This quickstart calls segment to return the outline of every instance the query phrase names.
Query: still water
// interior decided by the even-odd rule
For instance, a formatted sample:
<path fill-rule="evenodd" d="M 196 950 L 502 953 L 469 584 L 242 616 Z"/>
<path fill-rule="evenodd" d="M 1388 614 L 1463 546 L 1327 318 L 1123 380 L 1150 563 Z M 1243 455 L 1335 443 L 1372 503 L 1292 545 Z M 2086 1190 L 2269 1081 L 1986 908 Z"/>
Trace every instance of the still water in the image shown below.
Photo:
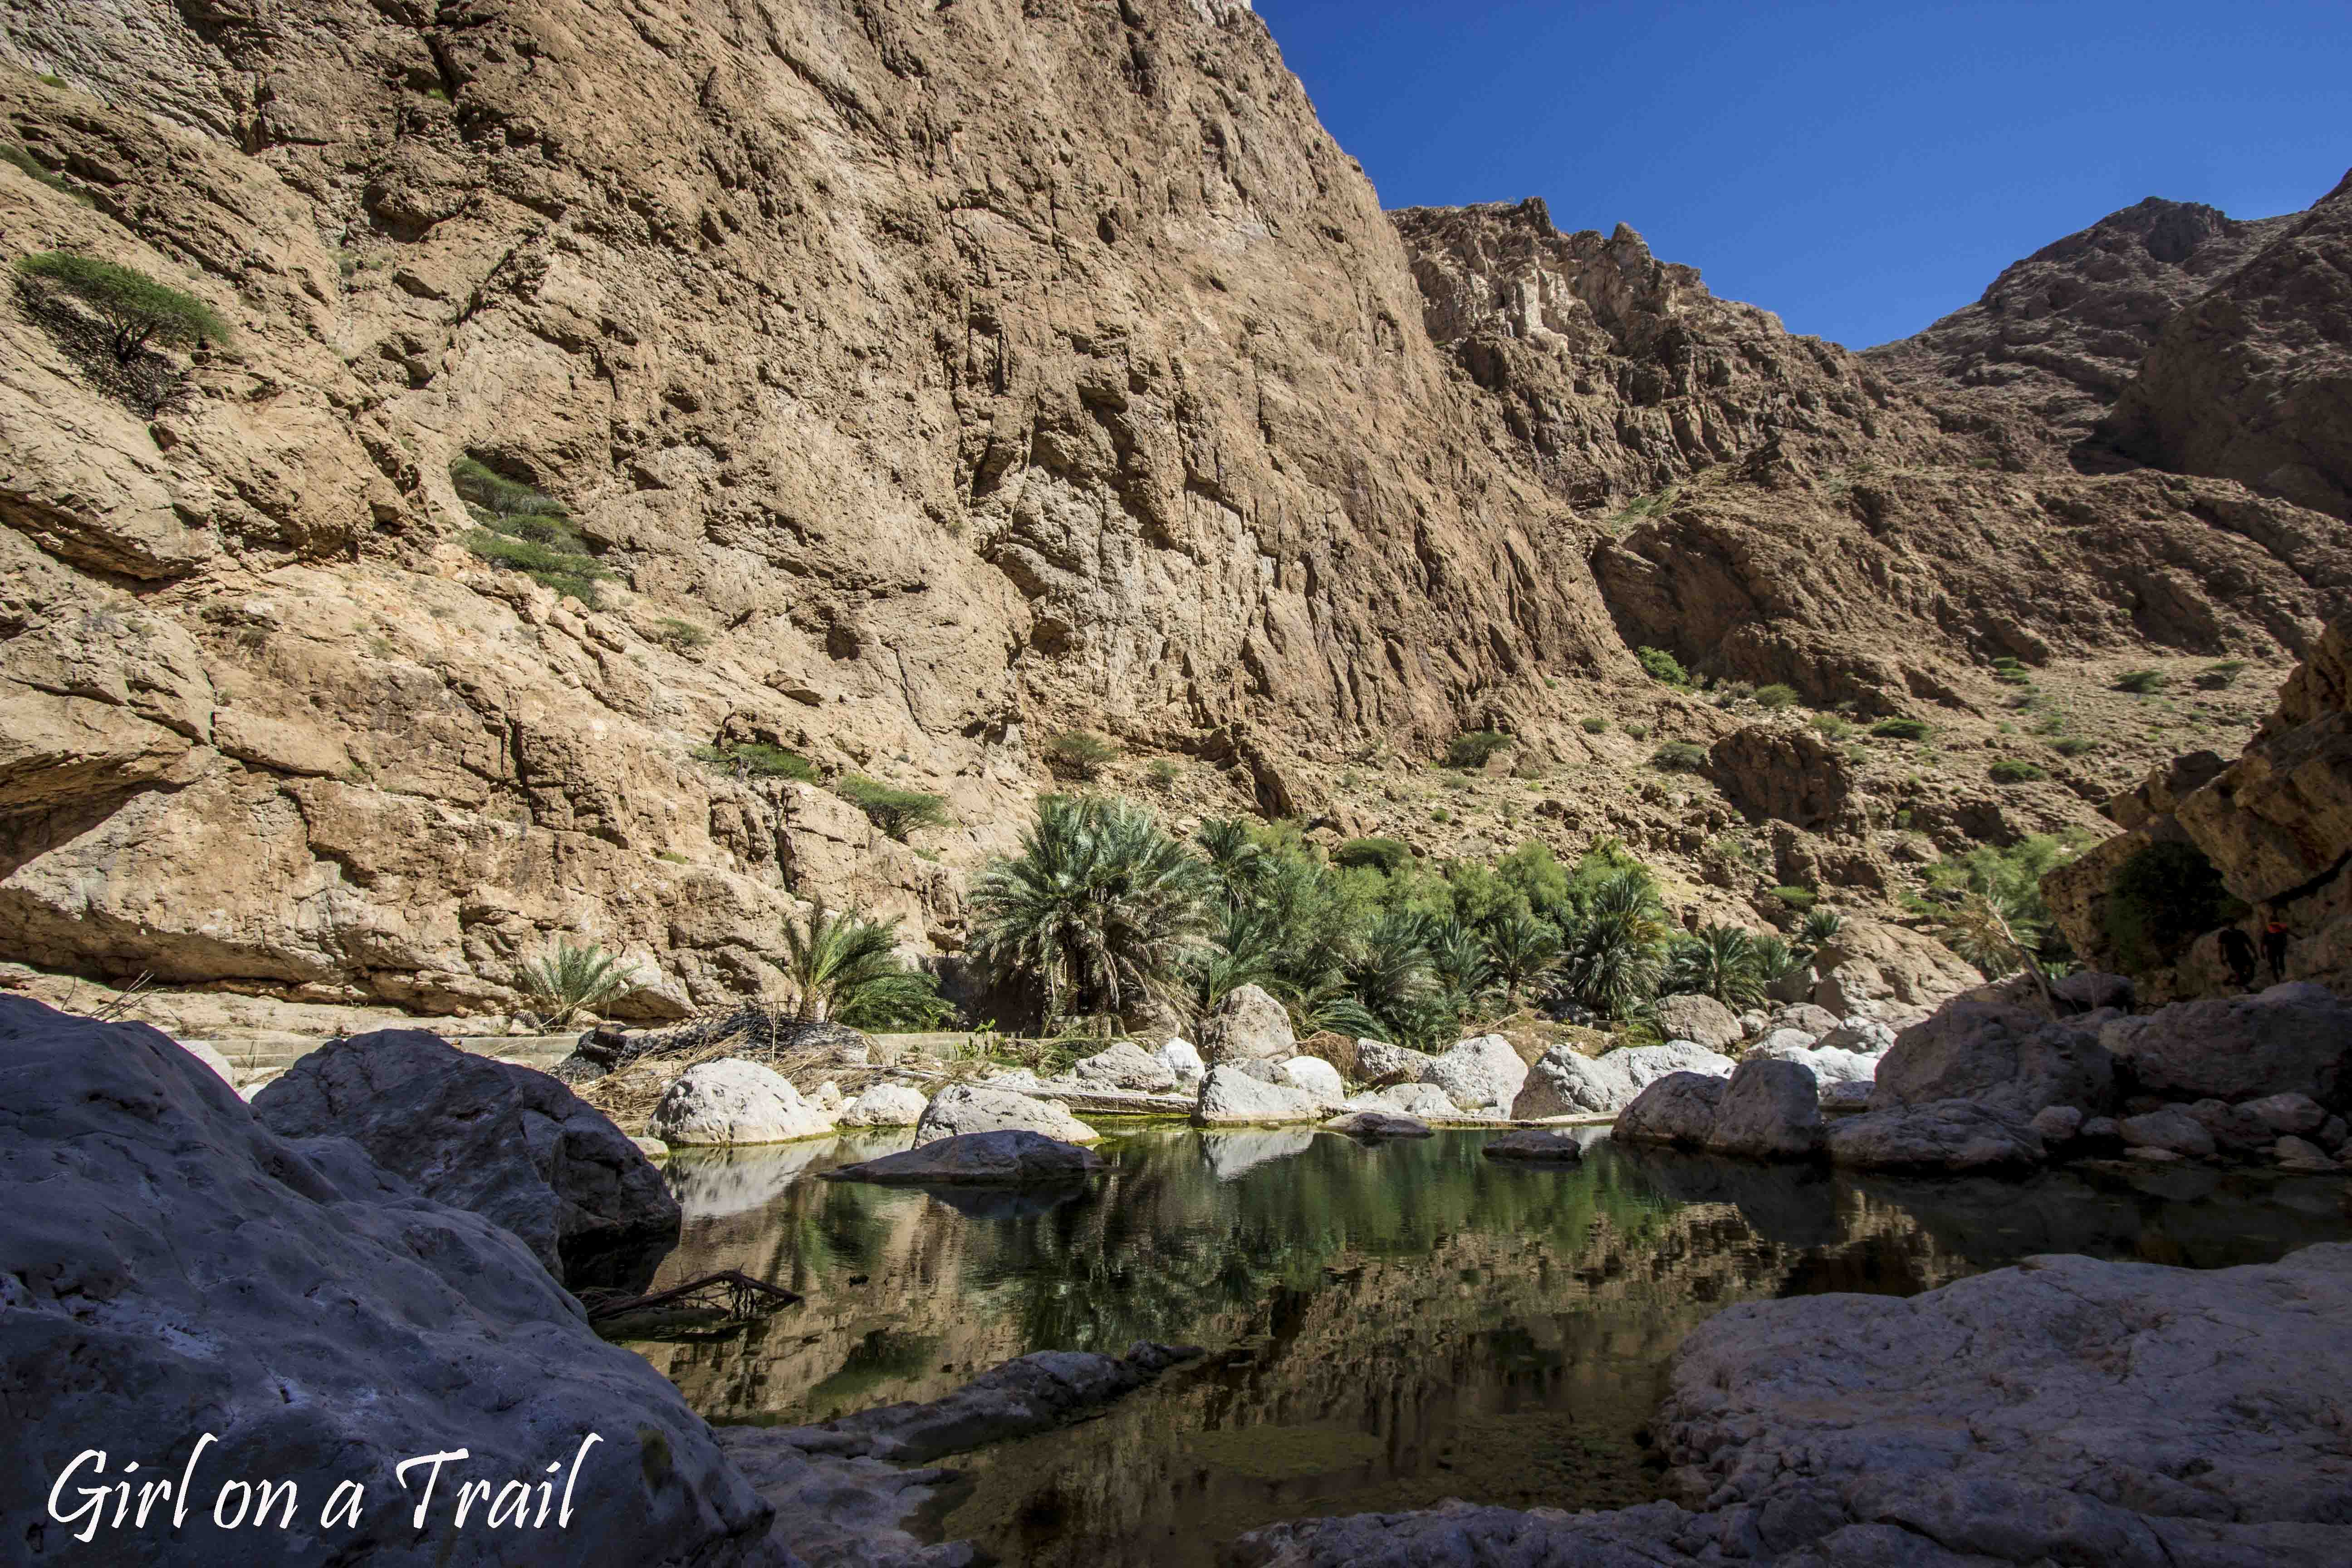
<path fill-rule="evenodd" d="M 1449 1497 L 1517 1506 L 1610 1507 L 1658 1495 L 1643 1442 L 1675 1345 L 1690 1328 L 1730 1302 L 1820 1291 L 1914 1292 L 2044 1251 L 2210 1267 L 2269 1260 L 2310 1242 L 2352 1239 L 2338 1180 L 2219 1175 L 2204 1169 L 2079 1168 L 2018 1182 L 1875 1178 L 1621 1148 L 1596 1134 L 1581 1166 L 1530 1169 L 1483 1159 L 1484 1131 L 1371 1147 L 1304 1128 L 1213 1132 L 1155 1125 L 1115 1134 L 1102 1147 L 1109 1175 L 1069 1193 L 936 1194 L 814 1180 L 814 1172 L 908 1146 L 906 1131 L 677 1159 L 670 1179 L 687 1211 L 684 1242 L 656 1286 L 730 1267 L 789 1286 L 807 1300 L 727 1338 L 636 1345 L 712 1421 L 811 1422 L 894 1401 L 932 1399 L 1008 1357 L 1043 1349 L 1121 1350 L 1139 1338 L 1205 1346 L 1211 1353 L 1083 1426 L 949 1461 L 967 1477 L 931 1524 L 946 1538 L 973 1538 L 1008 1564 L 1207 1567 L 1221 1540 L 1282 1517 L 1425 1507 Z"/>

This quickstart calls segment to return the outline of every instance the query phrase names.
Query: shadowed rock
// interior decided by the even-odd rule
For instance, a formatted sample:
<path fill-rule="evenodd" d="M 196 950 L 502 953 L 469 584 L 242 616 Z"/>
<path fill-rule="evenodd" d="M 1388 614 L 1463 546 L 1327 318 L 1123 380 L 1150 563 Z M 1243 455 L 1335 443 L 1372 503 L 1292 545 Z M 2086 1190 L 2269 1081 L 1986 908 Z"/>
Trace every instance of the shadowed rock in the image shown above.
<path fill-rule="evenodd" d="M 892 1184 L 1016 1184 L 1032 1182 L 1056 1182 L 1083 1177 L 1106 1168 L 1103 1161 L 1090 1151 L 1023 1128 L 947 1137 L 878 1159 L 821 1173 L 825 1179 Z"/>

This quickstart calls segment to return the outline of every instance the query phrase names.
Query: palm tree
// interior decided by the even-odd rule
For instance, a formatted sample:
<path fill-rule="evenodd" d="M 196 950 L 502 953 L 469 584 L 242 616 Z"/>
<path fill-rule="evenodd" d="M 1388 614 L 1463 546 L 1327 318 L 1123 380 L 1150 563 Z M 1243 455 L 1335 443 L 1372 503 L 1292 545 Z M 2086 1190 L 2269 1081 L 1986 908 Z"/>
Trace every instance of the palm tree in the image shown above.
<path fill-rule="evenodd" d="M 1360 1003 L 1387 1026 L 1382 1032 L 1391 1038 L 1413 1035 L 1417 1011 L 1431 988 L 1430 942 L 1433 923 L 1425 914 L 1393 907 L 1382 911 L 1365 932 L 1359 952 L 1344 972 L 1350 988 Z"/>
<path fill-rule="evenodd" d="M 1212 818 L 1204 820 L 1193 835 L 1228 903 L 1246 902 L 1261 885 L 1271 867 L 1265 848 L 1252 836 L 1245 822 L 1236 818 Z"/>
<path fill-rule="evenodd" d="M 1802 961 L 1798 951 L 1777 934 L 1764 933 L 1754 937 L 1751 943 L 1759 981 L 1768 986 L 1788 973 Z"/>
<path fill-rule="evenodd" d="M 1248 984 L 1265 985 L 1276 979 L 1276 954 L 1280 935 L 1276 921 L 1268 911 L 1254 904 L 1225 905 L 1211 945 L 1192 950 L 1188 957 L 1192 1005 L 1200 1015 L 1213 1011 L 1231 991 Z"/>
<path fill-rule="evenodd" d="M 595 1012 L 631 987 L 635 981 L 635 966 L 625 966 L 596 945 L 574 946 L 567 937 L 559 937 L 551 952 L 523 970 L 522 990 L 531 998 L 545 1026 L 561 1029 L 582 1011 Z"/>
<path fill-rule="evenodd" d="M 1577 999 L 1605 1016 L 1622 1018 L 1654 994 L 1660 974 L 1662 949 L 1667 935 L 1665 913 L 1648 873 L 1637 868 L 1605 876 L 1586 898 L 1580 921 L 1568 943 L 1562 972 Z"/>
<path fill-rule="evenodd" d="M 1486 945 L 1476 930 L 1451 915 L 1433 923 L 1429 942 L 1430 967 L 1446 1009 L 1457 1021 L 1479 1012 L 1496 994 L 1495 973 Z"/>
<path fill-rule="evenodd" d="M 976 881 L 971 897 L 974 956 L 1002 976 L 1024 979 L 1043 988 L 1046 1018 L 1055 1022 L 1075 1013 L 1121 1012 L 1170 994 L 1186 949 L 1204 932 L 1212 883 L 1206 869 L 1141 806 L 1124 800 L 1050 796 L 1040 800 L 1034 825 L 1024 834 L 1019 855 L 992 861 Z"/>
<path fill-rule="evenodd" d="M 788 952 L 784 971 L 793 988 L 793 1017 L 799 1022 L 834 1022 L 861 1028 L 934 1024 L 949 1009 L 937 996 L 933 978 L 903 963 L 895 953 L 897 920 L 873 921 L 856 910 L 829 911 L 820 900 L 804 918 L 787 916 L 782 925 Z"/>
<path fill-rule="evenodd" d="M 1512 911 L 1493 921 L 1486 931 L 1487 949 L 1495 977 L 1505 984 L 1507 1006 L 1516 1011 L 1522 990 L 1554 968 L 1561 954 L 1561 943 L 1553 925 L 1525 911 Z"/>
<path fill-rule="evenodd" d="M 1763 994 L 1762 967 L 1753 934 L 1738 927 L 1712 923 L 1673 948 L 1662 990 L 1709 995 L 1738 1013 L 1759 1004 Z"/>
<path fill-rule="evenodd" d="M 1842 914 L 1834 909 L 1817 908 L 1806 913 L 1799 929 L 1798 944 L 1809 952 L 1823 947 L 1835 939 L 1842 930 L 1843 921 Z"/>

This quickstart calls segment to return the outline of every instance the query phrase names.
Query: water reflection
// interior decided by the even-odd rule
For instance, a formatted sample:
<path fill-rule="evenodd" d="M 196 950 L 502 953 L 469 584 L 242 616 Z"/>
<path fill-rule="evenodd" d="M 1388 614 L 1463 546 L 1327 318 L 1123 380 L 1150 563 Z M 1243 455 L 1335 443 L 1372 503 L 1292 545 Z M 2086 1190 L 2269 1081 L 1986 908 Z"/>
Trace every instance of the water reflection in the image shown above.
<path fill-rule="evenodd" d="M 1276 1517 L 1429 1505 L 1449 1495 L 1522 1506 L 1611 1506 L 1652 1495 L 1636 1436 L 1655 1406 L 1671 1349 L 1691 1327 L 1731 1301 L 1828 1289 L 1910 1293 L 2038 1252 L 2070 1251 L 2210 1267 L 2266 1259 L 2309 1242 L 2352 1237 L 2331 1181 L 2229 1177 L 2201 1169 L 2048 1173 L 2029 1181 L 1897 1181 L 1593 1144 L 1581 1166 L 1537 1169 L 1483 1159 L 1484 1131 L 1368 1146 L 1303 1129 L 1205 1133 L 1166 1128 L 1130 1132 L 1103 1146 L 1111 1172 L 1087 1187 L 1018 1198 L 943 1195 L 806 1179 L 815 1171 L 903 1147 L 903 1132 L 677 1161 L 672 1178 L 688 1209 L 686 1238 L 660 1283 L 730 1267 L 791 1286 L 808 1300 L 729 1342 L 639 1346 L 713 1420 L 813 1420 L 898 1399 L 935 1398 L 995 1362 L 1040 1348 L 1121 1349 L 1137 1338 L 1206 1344 L 1213 1354 L 1082 1427 L 966 1458 L 969 1488 L 940 1524 L 1015 1563 L 1208 1564 L 1215 1542 Z"/>

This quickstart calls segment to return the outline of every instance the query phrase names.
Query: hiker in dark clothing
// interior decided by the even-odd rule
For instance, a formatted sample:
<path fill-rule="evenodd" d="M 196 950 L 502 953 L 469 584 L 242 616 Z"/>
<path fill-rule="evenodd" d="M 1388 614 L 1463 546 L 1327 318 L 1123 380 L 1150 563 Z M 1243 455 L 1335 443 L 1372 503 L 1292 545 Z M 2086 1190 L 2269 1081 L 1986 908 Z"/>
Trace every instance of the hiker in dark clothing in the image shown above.
<path fill-rule="evenodd" d="M 2283 982 L 2289 939 L 2287 929 L 2274 912 L 2266 920 L 2262 939 L 2262 950 L 2273 984 Z"/>
<path fill-rule="evenodd" d="M 2222 929 L 2219 937 L 2221 953 L 2229 970 L 2232 984 L 2241 990 L 2250 988 L 2256 973 L 2257 953 L 2254 942 L 2242 928 L 2233 925 Z"/>

